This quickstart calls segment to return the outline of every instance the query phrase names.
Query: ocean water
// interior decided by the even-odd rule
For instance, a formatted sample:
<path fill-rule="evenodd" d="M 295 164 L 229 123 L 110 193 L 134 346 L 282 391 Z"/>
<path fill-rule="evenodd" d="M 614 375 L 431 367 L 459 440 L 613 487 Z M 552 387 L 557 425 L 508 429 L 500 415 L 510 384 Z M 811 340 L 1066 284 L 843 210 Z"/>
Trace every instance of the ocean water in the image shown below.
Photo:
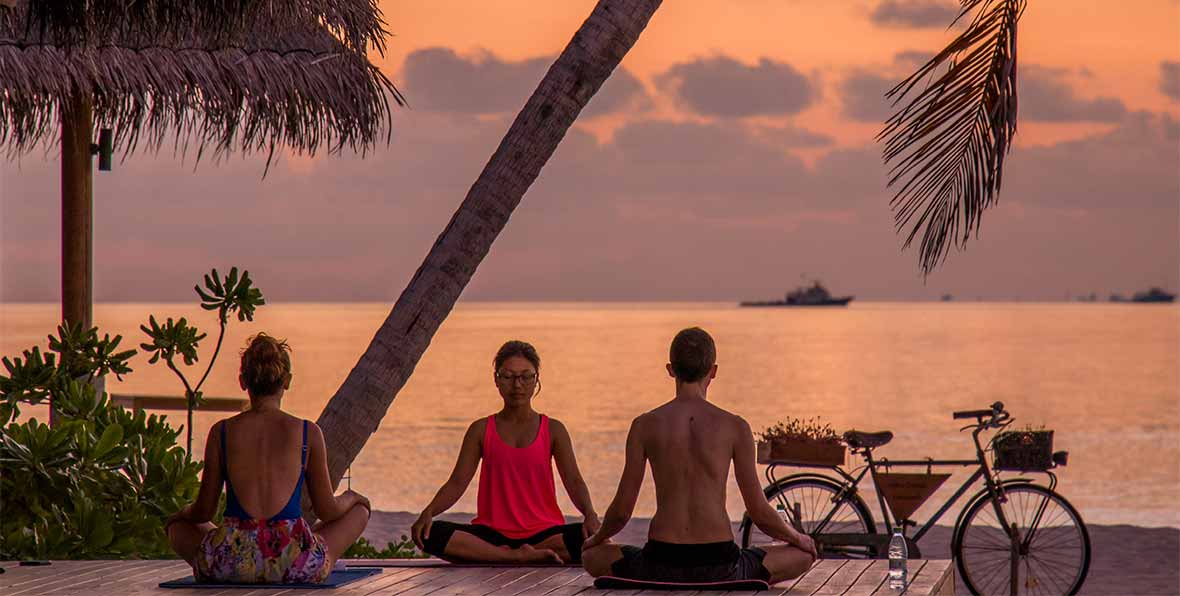
<path fill-rule="evenodd" d="M 1171 305 L 939 303 L 856 303 L 845 309 L 740 309 L 731 304 L 656 303 L 462 303 L 452 313 L 351 469 L 351 486 L 369 496 L 378 509 L 419 511 L 450 473 L 461 436 L 470 421 L 497 411 L 500 401 L 493 383 L 491 360 L 500 343 L 512 338 L 532 342 L 542 355 L 542 389 L 535 408 L 564 422 L 572 433 L 579 464 L 600 513 L 610 504 L 622 466 L 624 438 L 630 419 L 672 397 L 674 386 L 664 370 L 670 338 L 681 328 L 699 324 L 717 339 L 719 374 L 710 390 L 710 400 L 745 417 L 757 431 L 784 417 L 820 418 L 837 429 L 892 430 L 897 438 L 877 453 L 892 458 L 971 458 L 970 438 L 950 416 L 953 410 L 982 408 L 1003 400 L 1020 426 L 1055 430 L 1055 448 L 1070 451 L 1070 464 L 1059 471 L 1059 489 L 1091 523 L 1180 527 L 1180 308 Z M 248 335 L 262 330 L 287 339 L 293 348 L 294 382 L 283 404 L 290 412 L 314 420 L 366 347 L 390 307 L 384 304 L 280 304 L 261 307 L 254 323 L 232 323 L 222 354 L 203 389 L 208 396 L 237 396 L 237 356 Z M 124 336 L 124 345 L 135 348 L 145 337 L 137 327 L 149 317 L 184 316 L 210 334 L 189 377 L 199 379 L 216 337 L 215 317 L 190 304 L 102 304 L 94 312 L 101 331 Z M 0 304 L 0 354 L 12 356 L 36 344 L 44 347 L 60 311 L 53 304 Z M 180 395 L 183 387 L 170 371 L 138 354 L 132 361 L 133 373 L 107 387 L 112 392 Z M 914 517 L 923 521 L 969 474 L 953 468 L 954 475 Z M 216 413 L 197 413 L 194 442 L 199 454 Z M 646 517 L 654 511 L 654 492 L 648 481 L 634 513 Z M 730 487 L 728 512 L 736 520 L 744 511 L 735 485 Z M 475 481 L 453 511 L 475 511 Z M 25 408 L 25 415 L 46 418 L 45 408 Z M 559 500 L 567 514 L 575 511 L 559 488 Z M 170 415 L 177 425 L 185 422 L 182 412 Z"/>

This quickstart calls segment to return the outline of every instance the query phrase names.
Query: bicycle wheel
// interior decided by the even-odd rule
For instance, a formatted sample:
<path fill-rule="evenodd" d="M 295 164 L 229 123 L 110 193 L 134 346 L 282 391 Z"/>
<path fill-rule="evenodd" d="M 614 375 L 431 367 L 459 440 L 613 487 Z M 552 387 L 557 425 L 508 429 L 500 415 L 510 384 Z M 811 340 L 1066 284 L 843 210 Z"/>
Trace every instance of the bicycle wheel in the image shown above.
<path fill-rule="evenodd" d="M 858 494 L 846 494 L 837 502 L 837 495 L 841 494 L 843 486 L 836 481 L 817 476 L 812 477 L 787 478 L 766 490 L 767 501 L 778 510 L 780 505 L 785 509 L 792 526 L 805 532 L 814 537 L 824 534 L 875 534 L 875 524 L 867 506 Z M 749 517 L 744 516 L 741 529 L 743 547 L 766 545 L 777 542 L 753 525 Z M 877 549 L 866 546 L 847 546 L 825 545 L 825 557 L 833 554 L 859 558 L 871 558 Z"/>
<path fill-rule="evenodd" d="M 1081 588 L 1087 574 L 1091 553 L 1088 531 L 1076 509 L 1060 495 L 1042 486 L 1022 483 L 1006 485 L 1003 489 L 1004 499 L 1000 506 L 1009 527 L 1015 526 L 1021 543 L 1017 557 L 1017 593 L 1024 595 L 1051 595 L 1074 594 Z M 956 529 L 953 551 L 961 577 L 973 595 L 1011 594 L 1010 586 L 1012 551 L 1010 538 L 999 521 L 993 499 L 985 491 L 975 498 Z"/>

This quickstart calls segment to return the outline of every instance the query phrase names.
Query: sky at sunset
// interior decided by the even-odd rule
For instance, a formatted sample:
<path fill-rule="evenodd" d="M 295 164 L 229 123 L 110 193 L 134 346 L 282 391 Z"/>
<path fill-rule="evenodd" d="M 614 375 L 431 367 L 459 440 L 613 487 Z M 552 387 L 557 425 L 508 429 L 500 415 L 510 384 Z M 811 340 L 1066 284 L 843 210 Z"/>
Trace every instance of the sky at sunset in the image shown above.
<path fill-rule="evenodd" d="M 872 141 L 890 110 L 881 95 L 953 38 L 954 0 L 666 0 L 634 48 L 580 117 L 524 199 L 462 297 L 468 300 L 731 300 L 776 297 L 806 276 L 822 278 L 835 292 L 875 300 L 933 299 L 946 292 L 965 298 L 1055 300 L 1078 294 L 1131 293 L 1155 285 L 1180 291 L 1180 3 L 1176 0 L 1030 0 L 1019 31 L 1020 121 L 998 205 L 984 213 L 981 234 L 924 281 L 913 249 L 903 251 L 893 226 L 879 145 Z M 210 268 L 245 267 L 272 301 L 390 301 L 400 293 L 548 66 L 592 9 L 596 0 L 396 1 L 379 2 L 392 33 L 385 56 L 372 56 L 411 104 L 395 112 L 392 141 L 364 155 L 283 155 L 262 179 L 265 157 L 233 155 L 219 161 L 140 153 L 95 176 L 95 294 L 99 302 L 192 300 L 191 286 Z M 57 149 L 49 148 L 0 164 L 0 302 L 52 301 L 59 297 L 60 203 Z"/>

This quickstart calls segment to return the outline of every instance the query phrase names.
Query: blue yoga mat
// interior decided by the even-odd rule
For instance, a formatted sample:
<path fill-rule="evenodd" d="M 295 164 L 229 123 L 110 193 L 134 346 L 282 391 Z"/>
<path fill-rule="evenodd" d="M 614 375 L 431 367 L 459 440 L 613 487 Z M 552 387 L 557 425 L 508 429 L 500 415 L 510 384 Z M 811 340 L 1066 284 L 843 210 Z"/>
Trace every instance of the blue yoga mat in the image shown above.
<path fill-rule="evenodd" d="M 290 589 L 294 588 L 309 589 L 332 589 L 382 572 L 381 568 L 350 568 L 345 570 L 333 571 L 325 582 L 316 584 L 308 583 L 266 584 L 220 583 L 198 583 L 193 576 L 189 576 L 158 584 L 162 588 L 183 588 L 187 589 L 200 588 L 254 588 L 279 588 Z"/>
<path fill-rule="evenodd" d="M 697 582 L 693 583 L 681 582 L 663 582 L 638 580 L 608 576 L 602 576 L 594 579 L 594 587 L 600 589 L 610 589 L 671 590 L 769 590 L 770 586 L 767 582 L 760 580 L 735 580 L 712 582 Z"/>

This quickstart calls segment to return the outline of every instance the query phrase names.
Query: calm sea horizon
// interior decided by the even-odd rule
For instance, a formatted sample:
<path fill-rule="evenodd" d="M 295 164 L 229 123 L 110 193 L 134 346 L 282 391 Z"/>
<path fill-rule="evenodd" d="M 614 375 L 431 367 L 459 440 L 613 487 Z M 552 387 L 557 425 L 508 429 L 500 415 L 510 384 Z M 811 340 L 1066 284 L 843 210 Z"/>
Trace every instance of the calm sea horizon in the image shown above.
<path fill-rule="evenodd" d="M 497 411 L 500 401 L 492 381 L 491 356 L 508 338 L 530 341 L 541 353 L 543 389 L 534 407 L 568 425 L 597 510 L 606 510 L 622 467 L 623 441 L 630 419 L 670 398 L 674 389 L 664 370 L 669 340 L 681 328 L 699 324 L 717 339 L 719 373 L 710 390 L 710 400 L 745 417 L 757 431 L 785 417 L 818 418 L 837 429 L 892 430 L 897 438 L 877 453 L 892 458 L 971 458 L 970 438 L 949 414 L 1003 400 L 1015 419 L 1015 426 L 1054 429 L 1054 449 L 1070 451 L 1069 465 L 1058 470 L 1059 488 L 1089 523 L 1180 527 L 1180 362 L 1180 308 L 1174 305 L 1090 303 L 855 302 L 847 308 L 742 309 L 731 303 L 497 303 L 463 302 L 457 305 L 351 469 L 352 487 L 368 495 L 378 510 L 418 511 L 449 474 L 463 431 L 472 420 Z M 237 396 L 237 353 L 249 335 L 262 331 L 288 340 L 293 349 L 294 383 L 283 404 L 293 414 L 315 420 L 366 347 L 392 305 L 385 303 L 286 303 L 261 306 L 253 323 L 231 323 L 223 350 L 203 390 L 207 396 Z M 103 333 L 124 335 L 123 346 L 136 349 L 146 336 L 137 328 L 149 318 L 186 317 L 210 336 L 200 347 L 201 361 L 185 373 L 199 378 L 216 340 L 216 317 L 191 303 L 96 304 L 95 323 Z M 46 350 L 46 336 L 56 329 L 59 305 L 0 303 L 0 356 L 14 357 L 35 345 Z M 182 386 L 169 370 L 137 354 L 123 382 L 107 382 L 112 393 L 182 395 Z M 955 474 L 915 516 L 923 521 L 969 472 L 947 468 Z M 208 429 L 222 414 L 197 413 L 193 447 L 200 454 Z M 635 514 L 651 516 L 655 494 L 648 480 Z M 453 510 L 475 510 L 475 482 Z M 739 519 L 743 508 L 731 478 L 729 512 Z M 45 407 L 25 407 L 23 416 L 45 419 Z M 560 488 L 558 500 L 566 514 L 576 512 Z M 168 419 L 182 425 L 184 412 L 172 412 Z"/>

